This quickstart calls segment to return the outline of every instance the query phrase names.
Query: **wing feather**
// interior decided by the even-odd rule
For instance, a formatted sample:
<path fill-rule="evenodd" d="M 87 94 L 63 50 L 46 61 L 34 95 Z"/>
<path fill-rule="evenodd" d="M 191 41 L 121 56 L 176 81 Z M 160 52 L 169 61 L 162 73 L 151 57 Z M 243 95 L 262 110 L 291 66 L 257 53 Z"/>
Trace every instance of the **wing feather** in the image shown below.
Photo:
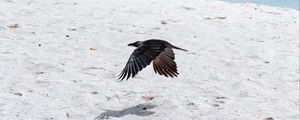
<path fill-rule="evenodd" d="M 165 48 L 164 51 L 161 52 L 153 61 L 153 66 L 155 73 L 158 72 L 161 76 L 162 74 L 165 75 L 167 77 L 173 77 L 175 76 L 176 78 L 179 73 L 177 71 L 177 66 L 175 61 L 173 60 L 175 60 L 175 56 L 173 50 L 170 48 Z"/>
<path fill-rule="evenodd" d="M 134 77 L 137 73 L 150 64 L 152 60 L 156 58 L 161 52 L 158 48 L 156 48 L 154 49 L 149 46 L 143 45 L 145 46 L 141 46 L 134 50 L 129 59 L 126 65 L 122 71 L 119 75 L 119 79 L 123 80 L 125 77 L 127 81 L 131 76 Z"/>

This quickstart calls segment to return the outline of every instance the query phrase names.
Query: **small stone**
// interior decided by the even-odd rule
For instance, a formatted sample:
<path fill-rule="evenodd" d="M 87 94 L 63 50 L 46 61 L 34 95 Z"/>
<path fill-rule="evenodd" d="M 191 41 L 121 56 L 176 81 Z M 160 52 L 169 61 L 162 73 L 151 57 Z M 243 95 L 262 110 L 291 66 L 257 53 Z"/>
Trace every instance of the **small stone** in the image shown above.
<path fill-rule="evenodd" d="M 8 25 L 9 28 L 13 29 L 14 28 L 18 28 L 19 26 L 19 24 L 11 24 L 13 25 Z"/>
<path fill-rule="evenodd" d="M 69 31 L 76 31 L 76 29 L 74 28 L 68 28 Z"/>
<path fill-rule="evenodd" d="M 212 106 L 217 107 L 221 106 L 218 104 L 213 104 Z"/>
<path fill-rule="evenodd" d="M 68 35 L 66 35 L 66 37 L 71 37 Z"/>
<path fill-rule="evenodd" d="M 38 44 L 38 46 L 42 46 L 42 44 Z"/>
<path fill-rule="evenodd" d="M 90 48 L 90 50 L 97 50 L 94 48 Z"/>
<path fill-rule="evenodd" d="M 189 7 L 182 7 L 183 9 L 191 11 L 192 10 L 197 10 L 195 8 Z"/>
<path fill-rule="evenodd" d="M 191 105 L 192 106 L 196 104 L 192 102 L 191 102 L 186 105 Z"/>
<path fill-rule="evenodd" d="M 167 22 L 163 20 L 162 19 L 161 24 L 167 24 Z"/>
<path fill-rule="evenodd" d="M 216 99 L 226 99 L 226 97 L 218 97 L 220 96 L 216 97 Z"/>
<path fill-rule="evenodd" d="M 160 28 L 158 27 L 156 27 L 152 29 L 156 30 L 160 30 Z"/>
<path fill-rule="evenodd" d="M 15 93 L 11 93 L 18 96 L 22 96 L 22 93 L 17 93 L 19 92 Z"/>
<path fill-rule="evenodd" d="M 66 116 L 69 118 L 70 117 L 68 113 L 66 113 Z"/>
<path fill-rule="evenodd" d="M 35 73 L 39 75 L 40 74 L 44 74 L 44 72 L 40 71 L 41 72 L 37 72 Z"/>
<path fill-rule="evenodd" d="M 275 120 L 271 117 L 267 117 L 269 118 L 265 118 L 264 120 Z"/>
<path fill-rule="evenodd" d="M 79 81 L 75 80 L 72 80 L 72 82 L 77 83 Z"/>
<path fill-rule="evenodd" d="M 97 91 L 93 91 L 93 92 L 90 93 L 92 94 L 98 94 L 98 92 Z"/>

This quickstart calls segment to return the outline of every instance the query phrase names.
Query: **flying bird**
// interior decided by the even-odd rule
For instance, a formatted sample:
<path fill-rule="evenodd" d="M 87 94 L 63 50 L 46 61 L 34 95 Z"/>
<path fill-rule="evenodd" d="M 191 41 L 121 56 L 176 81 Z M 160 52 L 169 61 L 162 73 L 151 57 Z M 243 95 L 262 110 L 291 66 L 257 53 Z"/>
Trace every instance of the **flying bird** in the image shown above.
<path fill-rule="evenodd" d="M 176 62 L 174 60 L 175 58 L 174 53 L 172 49 L 177 49 L 185 51 L 187 51 L 187 50 L 177 47 L 173 45 L 166 41 L 157 39 L 150 39 L 148 40 L 143 41 L 139 41 L 132 43 L 128 44 L 128 46 L 132 46 L 137 47 L 133 52 L 130 57 L 125 67 L 119 75 L 119 79 L 123 80 L 125 77 L 127 81 L 132 75 L 132 78 L 140 71 L 148 65 L 153 61 L 153 66 L 155 73 L 166 76 L 167 77 L 177 77 L 177 74 L 178 75 Z"/>

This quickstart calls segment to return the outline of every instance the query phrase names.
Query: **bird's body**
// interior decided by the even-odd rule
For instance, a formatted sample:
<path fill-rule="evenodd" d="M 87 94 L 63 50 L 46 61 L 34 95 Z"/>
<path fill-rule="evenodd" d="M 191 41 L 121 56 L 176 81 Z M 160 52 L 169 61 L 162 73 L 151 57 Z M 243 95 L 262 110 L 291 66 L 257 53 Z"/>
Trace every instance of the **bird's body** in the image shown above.
<path fill-rule="evenodd" d="M 125 79 L 129 79 L 130 76 L 134 77 L 136 74 L 148 65 L 153 61 L 153 66 L 155 73 L 159 73 L 160 75 L 164 75 L 167 77 L 177 77 L 178 73 L 177 70 L 177 66 L 174 60 L 175 58 L 172 48 L 181 50 L 186 51 L 188 50 L 186 50 L 175 46 L 166 41 L 162 40 L 154 39 L 149 39 L 151 40 L 142 41 L 138 41 L 127 45 L 130 46 L 134 46 L 138 48 L 133 51 L 125 67 L 119 76 L 119 79 L 123 80 L 127 75 L 127 78 Z"/>

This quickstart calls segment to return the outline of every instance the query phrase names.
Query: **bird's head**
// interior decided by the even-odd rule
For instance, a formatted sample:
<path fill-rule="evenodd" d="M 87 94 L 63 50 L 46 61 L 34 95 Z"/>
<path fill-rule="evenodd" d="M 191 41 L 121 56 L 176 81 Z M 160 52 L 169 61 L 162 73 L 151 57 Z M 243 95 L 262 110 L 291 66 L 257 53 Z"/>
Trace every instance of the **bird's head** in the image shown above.
<path fill-rule="evenodd" d="M 140 41 L 136 41 L 136 42 L 128 44 L 128 46 L 131 46 L 138 47 L 143 43 Z"/>

